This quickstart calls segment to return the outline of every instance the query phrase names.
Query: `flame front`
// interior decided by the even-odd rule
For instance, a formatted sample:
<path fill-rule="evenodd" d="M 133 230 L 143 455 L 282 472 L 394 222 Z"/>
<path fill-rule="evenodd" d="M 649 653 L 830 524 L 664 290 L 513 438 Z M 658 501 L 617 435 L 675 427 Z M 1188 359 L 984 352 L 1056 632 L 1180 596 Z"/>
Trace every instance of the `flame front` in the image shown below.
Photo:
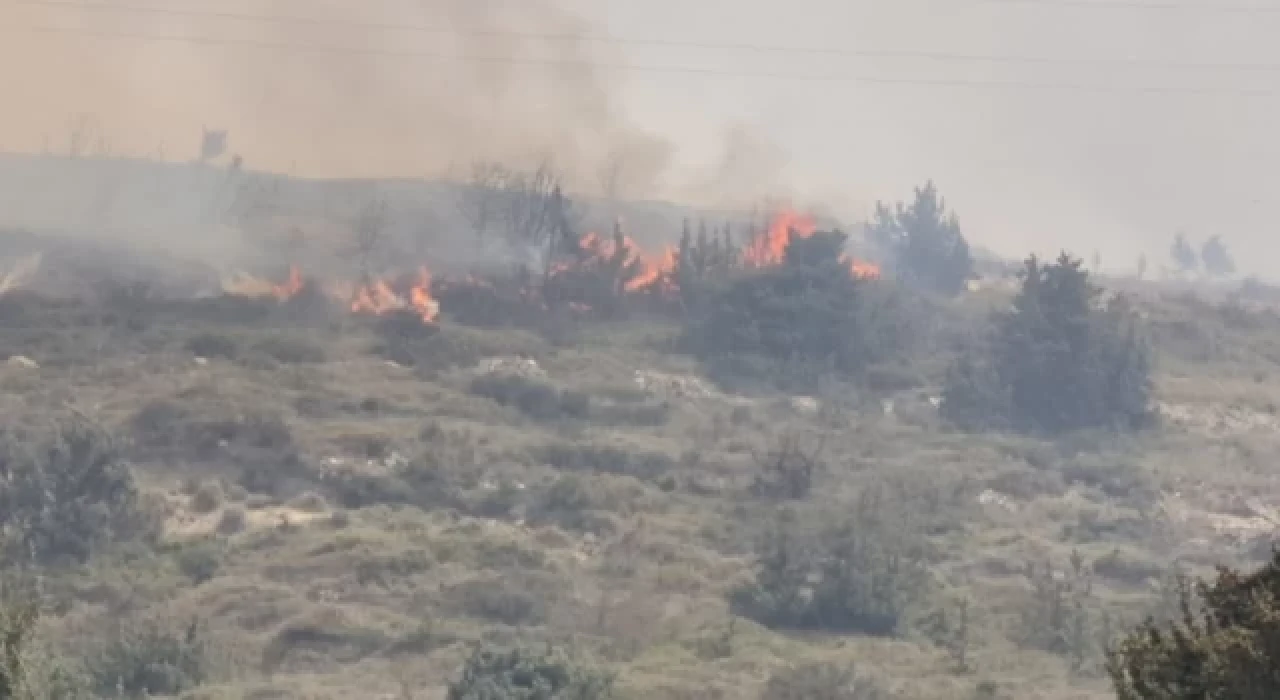
<path fill-rule="evenodd" d="M 785 254 L 792 235 L 804 238 L 812 236 L 817 229 L 811 217 L 789 210 L 785 210 L 775 215 L 767 229 L 753 237 L 743 252 L 743 262 L 752 267 L 765 267 L 781 264 L 785 259 Z"/>
<path fill-rule="evenodd" d="M 645 253 L 630 236 L 623 235 L 620 223 L 610 238 L 588 232 L 579 239 L 574 259 L 557 261 L 548 272 L 552 280 L 577 271 L 608 274 L 617 294 L 646 294 L 665 300 L 678 299 L 680 254 L 674 246 L 665 246 L 661 254 Z M 421 267 L 412 279 L 373 279 L 360 284 L 336 284 L 323 286 L 321 292 L 347 306 L 352 313 L 380 315 L 395 311 L 409 311 L 418 314 L 424 322 L 431 323 L 438 317 L 440 305 L 431 293 L 432 276 L 426 267 Z M 737 265 L 758 269 L 780 265 L 785 262 L 787 248 L 793 237 L 808 238 L 818 231 L 813 217 L 785 209 L 773 216 L 766 228 L 752 236 L 739 253 L 731 254 Z M 291 266 L 286 280 L 279 284 L 246 276 L 224 285 L 224 290 L 233 294 L 286 301 L 299 294 L 308 284 L 297 267 Z M 879 279 L 881 272 L 878 265 L 843 255 L 840 260 L 857 279 Z M 536 287 L 521 289 L 519 296 L 546 308 L 547 300 L 539 293 L 546 290 Z M 492 286 L 468 274 L 466 279 L 448 282 L 447 286 Z M 591 306 L 580 300 L 568 300 L 570 308 L 589 311 Z"/>
<path fill-rule="evenodd" d="M 359 286 L 351 296 L 350 308 L 353 313 L 367 313 L 380 315 L 393 311 L 413 311 L 420 315 L 424 322 L 433 322 L 438 315 L 439 306 L 430 293 L 431 277 L 427 269 L 423 267 L 418 270 L 416 279 L 410 284 L 405 294 L 398 294 L 389 281 L 378 279 Z"/>

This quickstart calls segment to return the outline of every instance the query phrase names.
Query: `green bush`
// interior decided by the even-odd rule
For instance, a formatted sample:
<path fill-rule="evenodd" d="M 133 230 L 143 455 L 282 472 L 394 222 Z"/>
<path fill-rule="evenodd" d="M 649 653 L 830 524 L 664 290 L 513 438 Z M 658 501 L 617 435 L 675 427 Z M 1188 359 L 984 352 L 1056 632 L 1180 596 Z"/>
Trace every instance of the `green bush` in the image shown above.
<path fill-rule="evenodd" d="M 782 522 L 758 544 L 753 581 L 731 591 L 730 604 L 733 612 L 775 629 L 821 630 L 882 636 L 898 633 L 910 608 L 920 602 L 926 591 L 925 544 L 902 514 L 888 511 L 878 493 L 864 492 L 846 521 L 813 534 L 797 534 L 794 526 Z"/>
<path fill-rule="evenodd" d="M 592 442 L 582 443 L 556 442 L 533 450 L 532 455 L 534 459 L 551 466 L 574 471 L 586 471 L 631 476 L 643 480 L 653 480 L 667 473 L 676 466 L 676 461 L 665 453 Z"/>
<path fill-rule="evenodd" d="M 1250 575 L 1222 567 L 1214 584 L 1200 583 L 1193 587 L 1184 584 L 1179 594 L 1180 618 L 1166 623 L 1150 619 L 1124 637 L 1108 654 L 1108 670 L 1119 700 L 1196 700 L 1207 699 L 1260 700 L 1280 697 L 1280 678 L 1275 670 L 1280 667 L 1280 550 L 1267 565 Z"/>
<path fill-rule="evenodd" d="M 549 384 L 517 375 L 487 374 L 473 378 L 469 388 L 471 393 L 517 409 L 531 418 L 541 421 L 552 421 L 564 419 L 585 419 L 590 411 L 590 400 L 588 395 L 575 391 L 559 389 Z"/>
<path fill-rule="evenodd" d="M 792 239 L 783 265 L 743 274 L 711 297 L 690 316 L 684 332 L 684 345 L 702 360 L 712 375 L 723 382 L 745 379 L 759 381 L 783 388 L 816 389 L 831 374 L 856 377 L 868 366 L 904 351 L 910 338 L 910 317 L 900 296 L 886 283 L 855 278 L 842 256 L 845 234 L 834 232 Z"/>
<path fill-rule="evenodd" d="M 448 685 L 447 700 L 608 700 L 615 697 L 613 675 L 586 667 L 553 650 L 538 653 L 518 648 L 507 651 L 479 648 L 469 658 L 459 678 Z"/>
<path fill-rule="evenodd" d="M 1063 253 L 1054 264 L 1043 265 L 1034 256 L 1025 261 L 1020 292 L 1011 311 L 999 315 L 987 347 L 963 357 L 950 371 L 943 394 L 942 414 L 964 429 L 1012 429 L 1027 432 L 1057 434 L 1094 428 L 1135 429 L 1151 422 L 1151 355 L 1134 315 L 1122 297 L 1101 305 L 1101 290 L 1092 284 L 1080 262 Z"/>
<path fill-rule="evenodd" d="M 0 477 L 7 487 L 0 489 L 0 529 L 11 533 L 8 555 L 16 559 L 31 559 L 43 563 L 83 563 L 93 552 L 113 541 L 141 539 L 151 541 L 160 533 L 157 518 L 143 503 L 129 467 L 121 457 L 114 437 L 82 420 L 76 419 L 63 422 L 49 435 L 29 435 L 13 430 L 0 433 Z"/>
<path fill-rule="evenodd" d="M 121 628 L 118 635 L 86 658 L 85 665 L 94 694 L 99 697 L 140 697 L 156 695 L 176 695 L 200 685 L 208 678 L 210 663 L 208 646 L 200 625 L 194 621 L 184 630 L 176 631 L 153 622 L 128 624 Z"/>

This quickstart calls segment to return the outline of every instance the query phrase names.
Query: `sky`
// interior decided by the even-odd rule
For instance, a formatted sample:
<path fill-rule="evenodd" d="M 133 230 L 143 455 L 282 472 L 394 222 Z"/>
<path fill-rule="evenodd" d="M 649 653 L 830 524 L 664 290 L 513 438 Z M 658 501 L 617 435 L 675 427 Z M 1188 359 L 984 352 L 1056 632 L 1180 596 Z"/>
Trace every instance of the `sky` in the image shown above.
<path fill-rule="evenodd" d="M 1144 252 L 1159 269 L 1175 232 L 1184 230 L 1194 241 L 1221 234 L 1245 272 L 1280 279 L 1269 199 L 1278 188 L 1275 126 L 1280 113 L 1280 2 L 1261 0 L 1242 10 L 1243 0 L 521 0 L 235 0 L 86 0 L 111 9 L 88 9 L 73 1 L 0 4 L 0 82 L 8 104 L 0 113 L 0 149 L 66 151 L 79 133 L 87 149 L 183 161 L 195 156 L 202 126 L 228 129 L 230 146 L 250 167 L 315 176 L 423 175 L 465 171 L 470 161 L 553 158 L 584 189 L 600 186 L 611 164 L 625 164 L 624 195 L 681 199 L 713 206 L 743 206 L 767 196 L 785 197 L 853 219 L 867 215 L 875 201 L 908 198 L 913 187 L 932 178 L 973 241 L 1007 255 L 1100 252 L 1105 268 L 1128 270 Z M 254 21 L 251 16 L 293 17 L 287 22 Z M 142 12 L 139 8 L 166 7 L 172 14 Z"/>

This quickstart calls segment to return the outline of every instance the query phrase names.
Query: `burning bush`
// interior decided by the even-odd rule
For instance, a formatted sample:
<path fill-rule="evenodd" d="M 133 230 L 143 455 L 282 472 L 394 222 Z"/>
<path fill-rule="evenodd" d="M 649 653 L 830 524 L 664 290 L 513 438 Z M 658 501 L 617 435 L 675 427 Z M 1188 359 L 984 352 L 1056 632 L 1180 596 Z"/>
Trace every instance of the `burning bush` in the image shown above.
<path fill-rule="evenodd" d="M 831 373 L 856 377 L 866 366 L 902 351 L 907 341 L 904 309 L 893 289 L 858 274 L 857 269 L 842 252 L 847 237 L 839 232 L 821 232 L 806 236 L 794 235 L 788 238 L 781 254 L 783 263 L 742 275 L 711 295 L 702 309 L 690 317 L 685 334 L 686 345 L 721 379 L 768 377 L 775 384 L 789 388 L 812 388 Z"/>

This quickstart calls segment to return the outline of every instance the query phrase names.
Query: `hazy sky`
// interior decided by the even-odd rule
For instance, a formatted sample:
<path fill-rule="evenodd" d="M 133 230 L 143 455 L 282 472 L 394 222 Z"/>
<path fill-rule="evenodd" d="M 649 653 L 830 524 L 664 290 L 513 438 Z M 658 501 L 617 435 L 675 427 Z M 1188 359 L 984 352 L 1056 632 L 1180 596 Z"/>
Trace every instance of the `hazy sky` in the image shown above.
<path fill-rule="evenodd" d="M 625 152 L 637 173 L 633 188 L 708 199 L 794 193 L 826 203 L 847 215 L 866 213 L 874 199 L 906 197 L 912 186 L 932 177 L 974 240 L 1009 254 L 1066 247 L 1086 256 L 1100 248 L 1107 267 L 1131 268 L 1140 250 L 1162 265 L 1173 232 L 1182 228 L 1195 239 L 1219 233 L 1231 243 L 1243 269 L 1280 278 L 1268 201 L 1276 186 L 1274 123 L 1280 115 L 1280 2 L 1255 0 L 1257 11 L 1231 11 L 1226 0 L 1147 0 L 1163 7 L 1133 7 L 1143 0 L 962 0 L 471 0 L 329 0 L 170 0 L 99 1 L 106 5 L 323 18 L 327 20 L 456 28 L 456 33 L 402 31 L 76 9 L 45 4 L 0 6 L 0 85 L 9 97 L 0 113 L 0 149 L 65 148 L 75 114 L 85 113 L 112 151 L 187 159 L 196 153 L 201 124 L 230 129 L 232 147 L 252 166 L 310 174 L 417 174 L 480 154 L 500 158 L 524 148 L 556 151 L 585 180 L 614 152 Z M 342 45 L 388 52 L 320 53 L 267 47 L 34 33 L 33 26 L 295 45 Z M 1044 59 L 1013 62 L 713 48 L 711 44 Z M 516 63 L 446 61 L 396 52 L 514 58 Z M 532 34 L 612 35 L 613 43 L 536 39 Z M 615 69 L 618 64 L 706 71 L 698 73 Z M 973 86 L 974 82 L 1018 83 L 1021 87 Z M 529 60 L 563 62 L 555 67 L 520 63 Z"/>

